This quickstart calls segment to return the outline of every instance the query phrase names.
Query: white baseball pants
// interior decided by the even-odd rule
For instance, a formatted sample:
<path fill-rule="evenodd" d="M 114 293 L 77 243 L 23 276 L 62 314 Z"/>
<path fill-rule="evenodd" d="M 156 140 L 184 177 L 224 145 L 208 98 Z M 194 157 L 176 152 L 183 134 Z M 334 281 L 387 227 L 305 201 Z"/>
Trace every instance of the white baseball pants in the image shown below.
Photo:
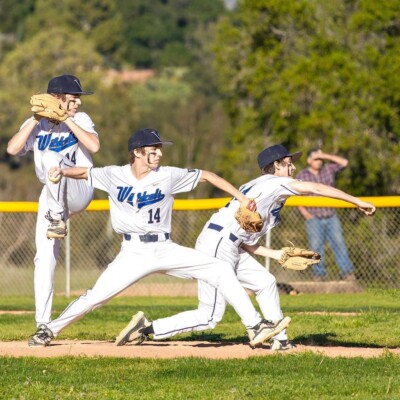
<path fill-rule="evenodd" d="M 47 175 L 47 171 L 54 166 L 63 166 L 61 167 L 73 166 L 69 160 L 55 152 L 51 151 L 46 151 L 43 156 L 43 169 L 46 181 L 39 199 L 39 203 L 36 226 L 36 234 L 35 238 L 36 246 L 36 254 L 34 260 L 35 267 L 34 276 L 34 288 L 36 313 L 35 317 L 37 326 L 41 324 L 48 324 L 51 320 L 52 302 L 54 290 L 54 274 L 60 247 L 60 240 L 56 239 L 48 240 L 46 234 L 49 222 L 45 217 L 46 213 L 50 211 L 52 215 L 59 214 L 66 220 L 71 215 L 79 212 L 85 209 L 89 204 L 93 197 L 93 188 L 89 187 L 85 180 L 61 179 L 60 183 L 56 184 L 49 181 Z"/>
<path fill-rule="evenodd" d="M 112 298 L 137 281 L 153 273 L 161 273 L 185 279 L 197 279 L 206 282 L 213 287 L 218 288 L 219 292 L 234 308 L 247 328 L 257 325 L 261 320 L 260 316 L 253 306 L 247 294 L 238 281 L 230 265 L 225 262 L 190 248 L 183 247 L 169 240 L 162 242 L 144 243 L 137 240 L 123 240 L 120 253 L 101 275 L 92 289 L 69 305 L 58 318 L 47 325 L 55 336 L 64 328 L 83 317 L 87 313 L 103 305 Z"/>
<path fill-rule="evenodd" d="M 199 237 L 196 245 L 196 249 L 221 259 L 229 261 L 232 268 L 234 268 L 238 279 L 241 285 L 255 293 L 258 304 L 265 319 L 273 321 L 277 321 L 283 318 L 275 277 L 262 265 L 248 253 L 240 253 L 228 237 L 222 238 L 220 233 L 205 228 Z M 199 331 L 213 329 L 221 321 L 225 311 L 226 303 L 223 297 L 215 288 L 204 282 L 198 281 L 198 295 L 199 303 L 197 309 L 180 313 L 173 316 L 153 321 L 154 339 L 161 340 L 184 332 Z M 274 338 L 281 340 L 286 340 L 288 336 L 285 329 Z"/>

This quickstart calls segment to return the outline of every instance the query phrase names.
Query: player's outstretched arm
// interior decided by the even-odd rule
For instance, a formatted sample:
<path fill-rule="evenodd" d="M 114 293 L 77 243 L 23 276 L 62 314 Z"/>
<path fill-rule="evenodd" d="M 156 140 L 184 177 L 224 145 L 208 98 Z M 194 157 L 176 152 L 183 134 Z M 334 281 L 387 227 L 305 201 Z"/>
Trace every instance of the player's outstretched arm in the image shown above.
<path fill-rule="evenodd" d="M 271 249 L 257 244 L 255 245 L 248 245 L 243 243 L 240 247 L 245 251 L 252 254 L 266 257 L 277 260 L 280 260 L 284 252 L 282 249 L 278 250 Z"/>
<path fill-rule="evenodd" d="M 342 200 L 350 203 L 356 206 L 365 214 L 369 216 L 374 215 L 376 210 L 375 206 L 371 203 L 363 201 L 356 197 L 350 195 L 344 192 L 339 189 L 326 185 L 318 183 L 302 181 L 297 181 L 297 180 L 290 183 L 289 186 L 300 194 L 303 195 L 316 194 L 314 195 L 332 198 Z"/>
<path fill-rule="evenodd" d="M 214 173 L 209 171 L 202 170 L 202 174 L 199 182 L 206 182 L 206 181 L 210 183 L 214 186 L 228 193 L 240 201 L 241 205 L 245 207 L 250 209 L 254 209 L 255 205 L 254 200 L 250 200 L 237 189 L 230 183 L 221 177 Z"/>
<path fill-rule="evenodd" d="M 61 179 L 63 177 L 65 177 L 75 179 L 87 179 L 88 175 L 87 173 L 88 169 L 89 168 L 83 167 L 74 167 L 70 168 L 62 169 L 58 167 L 51 167 L 48 172 L 48 177 L 50 181 L 54 183 L 58 183 Z"/>

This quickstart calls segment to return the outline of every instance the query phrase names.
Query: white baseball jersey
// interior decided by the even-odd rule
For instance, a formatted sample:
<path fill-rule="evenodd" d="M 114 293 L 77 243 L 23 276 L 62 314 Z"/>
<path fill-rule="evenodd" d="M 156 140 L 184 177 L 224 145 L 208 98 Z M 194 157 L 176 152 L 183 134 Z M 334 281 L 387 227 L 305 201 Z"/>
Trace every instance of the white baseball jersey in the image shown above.
<path fill-rule="evenodd" d="M 69 159 L 74 165 L 85 166 L 89 167 L 93 165 L 89 154 L 86 149 L 80 146 L 77 138 L 65 123 L 55 124 L 47 119 L 41 119 L 39 124 L 33 129 L 23 149 L 18 155 L 24 156 L 29 151 L 34 151 L 35 170 L 38 178 L 42 183 L 46 183 L 42 163 L 42 155 L 44 151 L 53 151 Z M 78 111 L 72 119 L 79 126 L 86 131 L 93 134 L 98 135 L 94 128 L 94 124 L 90 117 L 85 113 Z M 25 126 L 29 119 L 24 122 L 21 128 Z M 78 157 L 79 163 L 76 162 Z M 83 155 L 80 158 L 79 154 Z"/>
<path fill-rule="evenodd" d="M 237 222 L 234 215 L 241 203 L 236 199 L 231 200 L 225 207 L 221 209 L 210 218 L 209 222 L 216 224 L 223 227 L 245 243 L 251 245 L 257 243 L 260 237 L 279 223 L 280 219 L 280 211 L 283 207 L 287 198 L 293 195 L 299 195 L 294 190 L 290 189 L 289 184 L 295 180 L 289 177 L 279 177 L 272 175 L 263 175 L 241 186 L 239 190 L 249 198 L 254 198 L 257 205 L 257 209 L 264 221 L 262 232 L 251 233 L 244 231 Z"/>
<path fill-rule="evenodd" d="M 130 165 L 89 169 L 87 182 L 94 187 L 107 192 L 109 196 L 111 221 L 115 231 L 124 235 L 120 253 L 101 275 L 92 289 L 68 306 L 58 318 L 47 325 L 56 337 L 63 329 L 92 310 L 99 307 L 137 281 L 153 273 L 161 273 L 180 278 L 201 280 L 218 289 L 224 299 L 232 305 L 247 328 L 253 327 L 261 322 L 260 316 L 252 304 L 246 292 L 241 286 L 229 264 L 203 253 L 177 244 L 170 239 L 171 219 L 173 196 L 177 193 L 190 191 L 196 187 L 201 177 L 201 171 L 196 169 L 183 169 L 172 167 L 159 167 L 140 180 L 136 179 L 132 173 Z M 142 238 L 154 235 L 158 240 L 148 242 Z M 141 240 L 130 240 L 136 236 Z M 160 236 L 166 240 L 159 240 Z"/>
<path fill-rule="evenodd" d="M 152 171 L 142 179 L 138 180 L 132 173 L 130 164 L 123 166 L 112 166 L 101 168 L 91 168 L 88 172 L 88 181 L 89 185 L 109 193 L 111 221 L 114 229 L 117 233 L 125 234 L 134 233 L 140 234 L 151 233 L 171 233 L 171 216 L 174 194 L 193 190 L 197 186 L 202 172 L 197 169 L 182 169 L 174 167 L 160 167 L 156 170 Z"/>
<path fill-rule="evenodd" d="M 288 177 L 278 177 L 271 175 L 263 175 L 241 186 L 239 190 L 249 198 L 255 198 L 257 209 L 265 222 L 262 231 L 258 233 L 248 233 L 243 230 L 233 216 L 241 204 L 238 200 L 232 199 L 226 206 L 215 213 L 205 225 L 196 243 L 196 249 L 206 254 L 228 262 L 235 271 L 238 279 L 243 287 L 248 289 L 255 293 L 257 301 L 266 320 L 278 321 L 283 317 L 275 277 L 262 265 L 254 258 L 236 246 L 243 242 L 247 244 L 256 244 L 260 237 L 279 223 L 279 213 L 288 197 L 299 194 L 287 186 L 295 180 Z M 198 281 L 198 292 L 199 304 L 197 309 L 180 313 L 173 316 L 153 321 L 154 339 L 159 340 L 171 337 L 185 332 L 200 331 L 214 328 L 222 319 L 226 306 L 226 302 L 220 292 L 204 281 Z M 274 337 L 279 340 L 287 340 L 287 334 L 285 329 Z M 216 229 L 209 229 L 210 224 L 214 224 Z M 230 234 L 234 235 L 233 240 Z"/>

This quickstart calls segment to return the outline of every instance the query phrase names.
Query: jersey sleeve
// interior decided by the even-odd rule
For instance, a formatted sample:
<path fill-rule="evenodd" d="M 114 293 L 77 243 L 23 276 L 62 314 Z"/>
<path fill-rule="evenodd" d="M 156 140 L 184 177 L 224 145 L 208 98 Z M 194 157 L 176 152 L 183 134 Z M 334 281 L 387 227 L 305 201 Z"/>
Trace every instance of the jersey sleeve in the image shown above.
<path fill-rule="evenodd" d="M 87 179 L 89 186 L 102 190 L 108 193 L 111 187 L 112 178 L 112 174 L 114 166 L 107 166 L 109 167 L 97 168 L 88 168 L 88 177 Z"/>
<path fill-rule="evenodd" d="M 77 112 L 73 118 L 74 122 L 80 127 L 86 131 L 95 135 L 98 136 L 98 133 L 96 132 L 94 123 L 90 117 L 89 116 L 89 115 L 83 112 Z"/>
<path fill-rule="evenodd" d="M 195 169 L 184 169 L 173 167 L 169 167 L 171 176 L 171 193 L 174 194 L 178 193 L 189 192 L 193 190 L 197 185 L 200 179 L 201 175 L 201 170 Z"/>
<path fill-rule="evenodd" d="M 297 180 L 289 177 L 288 178 L 282 177 L 280 183 L 280 194 L 287 196 L 299 195 L 299 192 L 290 187 L 290 184 L 296 181 Z"/>

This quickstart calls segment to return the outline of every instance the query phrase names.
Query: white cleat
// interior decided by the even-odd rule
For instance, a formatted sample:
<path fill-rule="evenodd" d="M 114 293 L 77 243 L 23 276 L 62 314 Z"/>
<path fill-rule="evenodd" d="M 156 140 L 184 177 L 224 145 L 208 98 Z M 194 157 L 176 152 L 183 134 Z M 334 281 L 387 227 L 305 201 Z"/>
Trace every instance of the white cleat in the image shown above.
<path fill-rule="evenodd" d="M 263 320 L 258 324 L 254 327 L 247 330 L 250 341 L 249 343 L 250 347 L 254 348 L 258 345 L 262 344 L 262 343 L 271 339 L 283 330 L 288 327 L 291 321 L 291 317 L 286 317 L 275 323 L 267 320 Z"/>

